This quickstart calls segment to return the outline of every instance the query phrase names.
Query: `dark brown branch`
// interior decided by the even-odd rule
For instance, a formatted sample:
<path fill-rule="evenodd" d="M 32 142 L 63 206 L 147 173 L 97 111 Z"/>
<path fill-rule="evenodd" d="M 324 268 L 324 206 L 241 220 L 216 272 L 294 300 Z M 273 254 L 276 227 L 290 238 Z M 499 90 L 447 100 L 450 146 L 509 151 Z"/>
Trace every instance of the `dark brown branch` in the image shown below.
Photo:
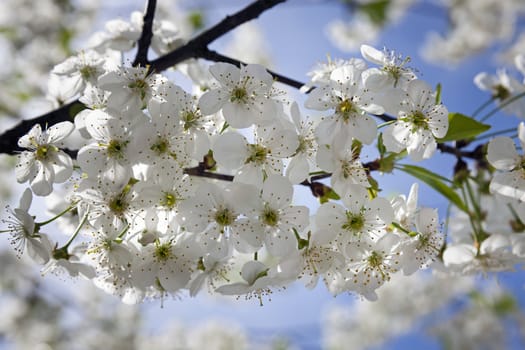
<path fill-rule="evenodd" d="M 239 67 L 242 65 L 246 65 L 246 63 L 230 57 L 221 54 L 211 50 L 207 50 L 202 54 L 201 58 L 212 61 L 217 62 L 223 62 L 230 63 Z M 273 76 L 273 78 L 277 81 L 295 88 L 299 89 L 305 85 L 304 83 L 295 80 L 274 72 L 270 70 L 266 70 Z"/>
<path fill-rule="evenodd" d="M 148 0 L 147 7 L 146 11 L 143 18 L 143 27 L 142 32 L 137 44 L 137 53 L 135 59 L 132 64 L 134 66 L 145 66 L 149 63 L 147 58 L 150 45 L 153 34 L 152 30 L 154 17 L 156 6 L 157 0 Z"/>
<path fill-rule="evenodd" d="M 64 121 L 73 121 L 73 117 L 81 110 L 85 108 L 83 104 L 77 101 L 73 101 L 59 108 L 34 119 L 22 121 L 14 127 L 4 132 L 0 137 L 0 153 L 7 154 L 14 154 L 24 150 L 18 147 L 17 143 L 19 138 L 25 135 L 35 124 L 40 124 L 42 128 Z"/>
<path fill-rule="evenodd" d="M 475 149 L 471 151 L 463 150 L 458 146 L 454 147 L 443 143 L 438 143 L 437 147 L 442 153 L 446 153 L 451 154 L 455 156 L 459 159 L 462 158 L 466 158 L 475 160 L 480 161 L 484 161 L 485 154 L 484 151 L 485 144 L 478 145 Z"/>
<path fill-rule="evenodd" d="M 280 3 L 287 1 L 285 0 L 258 0 L 233 15 L 227 17 L 217 24 L 202 33 L 190 41 L 185 45 L 155 60 L 151 61 L 151 70 L 159 72 L 171 67 L 176 64 L 190 58 L 197 58 L 202 57 L 203 53 L 207 50 L 207 46 L 212 42 L 242 24 L 256 18 L 265 11 Z"/>
<path fill-rule="evenodd" d="M 224 174 L 211 172 L 203 170 L 200 166 L 196 166 L 198 167 L 184 169 L 184 173 L 193 176 L 210 178 L 220 180 L 232 182 L 235 176 Z"/>

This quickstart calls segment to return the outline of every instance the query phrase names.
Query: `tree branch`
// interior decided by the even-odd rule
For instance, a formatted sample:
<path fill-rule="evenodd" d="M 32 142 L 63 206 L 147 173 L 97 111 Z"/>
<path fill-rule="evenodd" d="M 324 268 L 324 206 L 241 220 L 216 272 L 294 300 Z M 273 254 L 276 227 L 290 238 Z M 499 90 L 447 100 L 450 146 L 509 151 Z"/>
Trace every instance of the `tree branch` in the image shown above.
<path fill-rule="evenodd" d="M 57 109 L 36 118 L 22 121 L 13 128 L 6 131 L 0 136 L 0 153 L 7 154 L 15 154 L 25 149 L 18 147 L 18 139 L 26 134 L 34 125 L 39 124 L 44 128 L 62 121 L 73 121 L 74 117 L 80 110 L 85 109 L 85 105 L 77 101 L 73 101 Z"/>
<path fill-rule="evenodd" d="M 171 67 L 176 64 L 190 58 L 197 58 L 202 57 L 207 50 L 207 46 L 218 38 L 244 23 L 256 18 L 265 11 L 280 3 L 287 1 L 285 0 L 258 0 L 233 15 L 227 17 L 220 22 L 202 33 L 183 46 L 173 51 L 150 62 L 152 71 L 159 72 Z"/>
<path fill-rule="evenodd" d="M 134 66 L 145 66 L 149 63 L 147 58 L 150 45 L 153 34 L 152 30 L 154 17 L 156 6 L 157 0 L 148 0 L 147 7 L 146 11 L 143 18 L 143 27 L 142 32 L 137 44 L 137 53 L 135 59 L 132 64 Z"/>

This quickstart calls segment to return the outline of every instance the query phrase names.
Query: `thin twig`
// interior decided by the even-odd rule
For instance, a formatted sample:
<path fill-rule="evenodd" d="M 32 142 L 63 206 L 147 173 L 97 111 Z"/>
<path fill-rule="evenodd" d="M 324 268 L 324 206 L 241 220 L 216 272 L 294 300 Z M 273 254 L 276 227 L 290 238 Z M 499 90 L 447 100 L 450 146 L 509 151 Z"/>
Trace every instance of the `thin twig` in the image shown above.
<path fill-rule="evenodd" d="M 143 27 L 141 35 L 137 43 L 137 53 L 135 59 L 132 64 L 134 66 L 145 66 L 149 63 L 148 60 L 148 52 L 153 34 L 152 30 L 154 17 L 156 6 L 157 0 L 148 0 L 147 7 L 146 11 L 143 18 Z"/>
<path fill-rule="evenodd" d="M 234 14 L 225 18 L 220 22 L 202 33 L 183 46 L 155 60 L 151 61 L 151 70 L 159 72 L 167 69 L 178 63 L 190 58 L 200 58 L 207 50 L 207 46 L 218 38 L 244 23 L 256 18 L 265 11 L 280 3 L 287 1 L 285 0 L 258 0 L 245 8 Z"/>

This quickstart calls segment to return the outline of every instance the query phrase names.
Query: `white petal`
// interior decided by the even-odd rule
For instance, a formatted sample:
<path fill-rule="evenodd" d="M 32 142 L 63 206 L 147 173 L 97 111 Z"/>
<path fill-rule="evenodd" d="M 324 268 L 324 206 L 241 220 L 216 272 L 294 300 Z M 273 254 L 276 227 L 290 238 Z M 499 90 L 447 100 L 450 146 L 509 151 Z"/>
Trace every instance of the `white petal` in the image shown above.
<path fill-rule="evenodd" d="M 73 164 L 72 160 L 69 155 L 61 151 L 60 151 L 54 155 L 54 161 L 52 165 L 55 176 L 54 183 L 62 183 L 68 180 L 72 174 L 73 170 Z"/>
<path fill-rule="evenodd" d="M 394 217 L 394 212 L 392 206 L 390 202 L 384 198 L 380 197 L 377 197 L 371 201 L 369 205 L 371 211 L 376 213 L 376 214 L 384 223 L 388 225 L 393 221 Z"/>
<path fill-rule="evenodd" d="M 239 83 L 240 77 L 240 72 L 239 68 L 231 64 L 227 63 L 220 62 L 215 64 L 210 67 L 210 72 L 215 79 L 223 85 L 229 88 L 233 88 Z"/>
<path fill-rule="evenodd" d="M 53 144 L 57 142 L 58 141 L 62 140 L 71 134 L 75 127 L 74 124 L 68 121 L 64 121 L 66 122 L 62 122 L 55 124 L 47 129 L 46 131 L 48 138 L 47 142 L 51 144 Z"/>
<path fill-rule="evenodd" d="M 487 152 L 487 159 L 492 166 L 499 170 L 511 170 L 517 166 L 520 161 L 520 157 L 517 152 L 515 145 L 512 139 L 508 137 L 496 137 L 489 142 Z"/>
<path fill-rule="evenodd" d="M 53 188 L 52 184 L 54 180 L 54 174 L 52 171 L 51 167 L 47 167 L 43 164 L 41 164 L 35 178 L 30 183 L 32 189 L 35 195 L 42 196 L 46 196 L 51 193 Z"/>
<path fill-rule="evenodd" d="M 259 261 L 247 261 L 243 266 L 241 271 L 241 275 L 244 280 L 250 285 L 252 285 L 257 279 L 260 275 L 262 273 L 267 270 L 268 270 L 267 266 L 262 263 Z"/>
<path fill-rule="evenodd" d="M 40 124 L 35 124 L 27 134 L 21 137 L 18 141 L 18 146 L 24 148 L 30 149 L 34 149 L 36 148 L 35 141 L 37 144 L 40 140 L 42 134 L 42 130 Z"/>
<path fill-rule="evenodd" d="M 325 85 L 314 89 L 309 95 L 305 103 L 305 107 L 309 109 L 319 110 L 321 111 L 329 109 L 334 107 L 332 100 L 332 96 L 331 92 L 332 90 L 331 86 Z"/>
<path fill-rule="evenodd" d="M 263 189 L 262 196 L 263 200 L 269 203 L 271 207 L 275 209 L 279 209 L 291 204 L 293 193 L 293 187 L 290 181 L 285 177 L 278 175 L 271 175 L 266 180 L 263 185 Z"/>
<path fill-rule="evenodd" d="M 215 113 L 219 111 L 226 102 L 228 102 L 228 96 L 226 91 L 222 89 L 213 89 L 208 91 L 201 96 L 199 100 L 198 105 L 203 115 L 210 115 Z"/>
<path fill-rule="evenodd" d="M 310 168 L 306 155 L 300 154 L 294 157 L 293 157 L 288 166 L 286 170 L 286 175 L 290 180 L 294 184 L 298 184 L 305 180 L 309 175 Z"/>
<path fill-rule="evenodd" d="M 428 233 L 436 231 L 438 228 L 438 216 L 437 209 L 427 208 L 421 208 L 417 216 L 416 223 L 416 227 L 419 232 L 424 233 Z"/>
<path fill-rule="evenodd" d="M 32 199 L 32 193 L 30 189 L 28 188 L 26 188 L 23 193 L 20 199 L 19 203 L 18 208 L 24 210 L 24 211 L 28 211 L 31 205 Z"/>
<path fill-rule="evenodd" d="M 470 262 L 475 259 L 476 253 L 476 249 L 474 246 L 467 244 L 460 244 L 458 245 L 448 246 L 445 250 L 443 254 L 443 261 L 446 266 L 456 265 L 460 265 L 465 264 Z"/>
<path fill-rule="evenodd" d="M 23 183 L 32 178 L 36 175 L 37 168 L 35 156 L 34 152 L 27 151 L 23 151 L 22 153 L 17 156 L 17 163 L 15 169 L 16 178 L 19 183 Z"/>
<path fill-rule="evenodd" d="M 277 230 L 279 231 L 270 233 L 265 236 L 265 246 L 269 253 L 274 256 L 279 257 L 287 256 L 293 254 L 294 251 L 297 250 L 297 242 L 292 231 L 285 231 Z"/>
<path fill-rule="evenodd" d="M 256 109 L 254 105 L 250 104 L 244 104 L 235 102 L 233 103 L 228 101 L 224 105 L 222 110 L 222 114 L 227 122 L 234 128 L 240 129 L 249 127 L 257 121 L 261 117 L 260 112 Z"/>
<path fill-rule="evenodd" d="M 377 125 L 375 121 L 370 116 L 366 115 L 360 115 L 355 118 L 355 125 L 353 125 L 352 135 L 357 139 L 362 142 L 366 144 L 370 144 L 374 141 L 377 134 Z"/>
<path fill-rule="evenodd" d="M 248 144 L 245 138 L 241 135 L 235 132 L 227 132 L 217 138 L 212 146 L 214 158 L 220 166 L 224 167 L 227 169 L 232 170 L 240 168 L 245 162 L 248 157 Z"/>
<path fill-rule="evenodd" d="M 385 61 L 385 56 L 384 52 L 378 50 L 371 46 L 364 44 L 360 47 L 361 54 L 365 60 L 380 65 L 384 65 Z"/>

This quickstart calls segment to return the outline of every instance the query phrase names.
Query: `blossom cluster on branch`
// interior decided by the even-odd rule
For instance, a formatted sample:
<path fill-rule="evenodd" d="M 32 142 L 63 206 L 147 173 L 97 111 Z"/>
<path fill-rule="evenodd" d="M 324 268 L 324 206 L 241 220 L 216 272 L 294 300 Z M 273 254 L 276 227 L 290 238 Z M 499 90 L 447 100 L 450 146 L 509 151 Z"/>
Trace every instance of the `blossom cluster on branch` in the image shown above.
<path fill-rule="evenodd" d="M 209 50 L 206 45 L 222 34 L 280 2 L 259 0 L 222 22 L 185 43 L 166 21 L 154 22 L 154 6 L 150 6 L 142 19 L 135 13 L 130 21 L 112 22 L 93 48 L 78 53 L 52 69 L 58 94 L 80 102 L 84 109 L 73 114 L 74 119 L 50 125 L 36 124 L 18 140 L 17 182 L 30 184 L 16 209 L 8 209 L 7 230 L 18 253 L 26 252 L 47 271 L 66 270 L 72 276 L 91 278 L 97 286 L 129 303 L 184 292 L 194 296 L 204 289 L 220 294 L 253 297 L 259 300 L 299 279 L 310 289 L 321 279 L 333 295 L 351 291 L 370 300 L 377 299 L 376 291 L 396 273 L 412 274 L 429 266 L 459 274 L 506 270 L 523 261 L 525 220 L 523 162 L 510 138 L 494 138 L 487 145 L 476 141 L 476 137 L 491 128 L 477 119 L 449 111 L 441 102 L 440 87 L 434 89 L 408 66 L 409 59 L 362 44 L 360 57 L 327 61 L 310 72 L 311 80 L 304 85 L 252 63 L 247 65 Z M 436 209 L 418 206 L 418 184 L 413 185 L 408 196 L 384 197 L 376 174 L 403 171 L 434 188 L 457 208 L 455 239 L 447 243 Z M 31 197 L 54 194 L 64 182 L 56 217 L 38 223 L 30 212 Z M 431 159 L 438 150 L 457 157 L 453 180 L 406 162 Z M 183 61 L 188 65 L 183 71 L 194 85 L 188 92 L 159 71 Z M 304 107 L 323 117 L 309 119 L 280 83 L 298 87 L 308 95 Z M 509 210 L 497 230 L 493 229 L 482 196 Z M 46 234 L 44 226 L 57 219 L 69 229 L 69 239 L 62 245 Z M 308 187 L 321 204 L 317 208 L 299 202 L 298 186 Z M 138 41 L 138 54 L 133 67 L 114 59 L 131 50 Z M 497 85 L 502 106 L 520 97 L 502 85 Z M 151 45 L 161 57 L 151 61 L 143 53 Z M 377 158 L 364 164 L 361 156 L 365 150 Z M 218 62 L 210 66 L 192 58 L 203 58 Z M 519 130 L 520 142 L 525 143 L 522 125 Z M 470 225 L 461 225 L 464 215 Z M 471 171 L 466 160 L 476 167 Z"/>

